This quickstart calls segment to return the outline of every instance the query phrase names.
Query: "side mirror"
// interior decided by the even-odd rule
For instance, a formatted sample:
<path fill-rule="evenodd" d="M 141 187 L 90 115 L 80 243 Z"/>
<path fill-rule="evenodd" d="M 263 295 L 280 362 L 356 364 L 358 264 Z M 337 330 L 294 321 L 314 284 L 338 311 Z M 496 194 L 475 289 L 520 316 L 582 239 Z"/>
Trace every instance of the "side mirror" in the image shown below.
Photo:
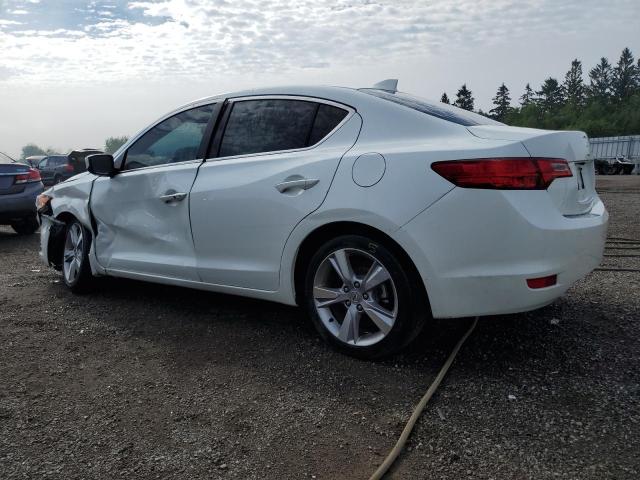
<path fill-rule="evenodd" d="M 107 176 L 112 177 L 115 175 L 116 171 L 114 164 L 114 159 L 112 155 L 108 154 L 94 154 L 86 157 L 85 161 L 87 169 L 90 173 L 100 176 Z"/>

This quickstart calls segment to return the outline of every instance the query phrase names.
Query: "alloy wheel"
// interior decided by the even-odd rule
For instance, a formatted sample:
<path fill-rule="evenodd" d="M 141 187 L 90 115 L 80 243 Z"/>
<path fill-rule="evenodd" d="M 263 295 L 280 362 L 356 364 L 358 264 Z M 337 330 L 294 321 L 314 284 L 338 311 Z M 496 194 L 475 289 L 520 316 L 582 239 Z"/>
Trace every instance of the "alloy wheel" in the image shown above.
<path fill-rule="evenodd" d="M 63 254 L 63 271 L 65 278 L 68 283 L 73 284 L 80 274 L 83 260 L 83 244 L 84 240 L 81 226 L 77 223 L 73 223 L 69 228 L 67 232 Z"/>
<path fill-rule="evenodd" d="M 357 346 L 368 346 L 379 342 L 387 336 L 395 324 L 398 312 L 398 299 L 395 285 L 389 272 L 381 262 L 370 253 L 356 248 L 343 248 L 330 253 L 320 264 L 314 277 L 313 288 L 313 298 L 316 311 L 326 329 L 339 340 L 347 344 Z"/>

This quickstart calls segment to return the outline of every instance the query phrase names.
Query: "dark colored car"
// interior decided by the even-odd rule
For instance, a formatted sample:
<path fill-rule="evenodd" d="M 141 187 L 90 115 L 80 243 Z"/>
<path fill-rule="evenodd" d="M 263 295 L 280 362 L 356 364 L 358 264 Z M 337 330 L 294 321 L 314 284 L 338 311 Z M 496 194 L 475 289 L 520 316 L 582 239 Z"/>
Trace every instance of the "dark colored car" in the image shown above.
<path fill-rule="evenodd" d="M 37 167 L 40 172 L 44 185 L 51 185 L 56 184 L 84 171 L 79 165 L 75 165 L 72 163 L 67 155 L 51 155 L 44 158 L 39 162 Z"/>
<path fill-rule="evenodd" d="M 635 166 L 635 163 L 628 160 L 623 157 L 615 157 L 617 158 L 595 159 L 595 168 L 597 173 L 605 175 L 614 175 L 623 174 L 627 175 L 631 174 Z"/>
<path fill-rule="evenodd" d="M 56 184 L 82 172 L 86 171 L 86 167 L 85 160 L 86 156 L 104 152 L 94 149 L 84 149 L 80 150 L 74 150 L 66 155 L 51 155 L 44 158 L 39 162 L 37 167 L 40 171 L 43 182 L 46 186 Z"/>
<path fill-rule="evenodd" d="M 36 198 L 44 189 L 39 170 L 30 167 L 26 164 L 17 162 L 5 154 L 0 153 L 0 224 L 9 225 L 19 234 L 30 234 L 35 232 L 39 226 L 36 216 Z"/>

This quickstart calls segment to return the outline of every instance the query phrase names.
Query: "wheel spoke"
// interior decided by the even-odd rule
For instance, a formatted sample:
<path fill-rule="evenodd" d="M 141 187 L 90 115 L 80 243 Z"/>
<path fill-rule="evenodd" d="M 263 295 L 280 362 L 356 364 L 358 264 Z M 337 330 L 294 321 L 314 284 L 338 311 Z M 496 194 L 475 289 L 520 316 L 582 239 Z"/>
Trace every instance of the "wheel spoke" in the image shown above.
<path fill-rule="evenodd" d="M 71 250 L 65 250 L 64 255 L 64 261 L 68 263 L 75 259 L 74 252 Z"/>
<path fill-rule="evenodd" d="M 76 278 L 78 271 L 77 259 L 75 259 L 70 263 L 69 268 L 69 277 L 68 279 L 71 283 Z"/>
<path fill-rule="evenodd" d="M 353 279 L 353 272 L 348 258 L 345 249 L 334 252 L 329 259 L 331 264 L 337 273 L 345 284 L 350 284 Z"/>
<path fill-rule="evenodd" d="M 318 286 L 315 286 L 313 290 L 314 300 L 315 298 L 317 307 L 322 308 L 344 301 L 344 295 L 341 289 Z"/>
<path fill-rule="evenodd" d="M 344 342 L 348 342 L 351 340 L 354 344 L 358 342 L 357 341 L 359 334 L 359 319 L 360 313 L 352 308 L 348 308 L 344 318 L 337 335 L 340 340 Z"/>
<path fill-rule="evenodd" d="M 390 279 L 390 275 L 386 269 L 376 261 L 374 261 L 371 266 L 363 281 L 363 287 L 365 291 L 369 291 L 384 282 Z"/>
<path fill-rule="evenodd" d="M 75 247 L 77 244 L 78 239 L 77 228 L 75 224 L 71 226 L 70 233 L 70 237 L 72 246 Z"/>
<path fill-rule="evenodd" d="M 363 304 L 364 311 L 373 322 L 380 330 L 385 336 L 391 329 L 395 321 L 395 316 L 390 312 L 384 309 L 373 304 Z"/>

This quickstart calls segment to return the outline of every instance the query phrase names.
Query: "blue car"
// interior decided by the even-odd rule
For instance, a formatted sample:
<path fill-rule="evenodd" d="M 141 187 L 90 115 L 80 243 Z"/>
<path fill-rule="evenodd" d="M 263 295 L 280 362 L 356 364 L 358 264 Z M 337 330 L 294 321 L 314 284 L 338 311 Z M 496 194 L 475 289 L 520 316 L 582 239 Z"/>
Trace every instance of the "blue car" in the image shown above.
<path fill-rule="evenodd" d="M 26 164 L 17 162 L 7 155 L 0 152 L 0 225 L 11 225 L 15 232 L 21 235 L 33 234 L 39 226 L 36 215 L 36 197 L 44 190 L 39 171 Z"/>

